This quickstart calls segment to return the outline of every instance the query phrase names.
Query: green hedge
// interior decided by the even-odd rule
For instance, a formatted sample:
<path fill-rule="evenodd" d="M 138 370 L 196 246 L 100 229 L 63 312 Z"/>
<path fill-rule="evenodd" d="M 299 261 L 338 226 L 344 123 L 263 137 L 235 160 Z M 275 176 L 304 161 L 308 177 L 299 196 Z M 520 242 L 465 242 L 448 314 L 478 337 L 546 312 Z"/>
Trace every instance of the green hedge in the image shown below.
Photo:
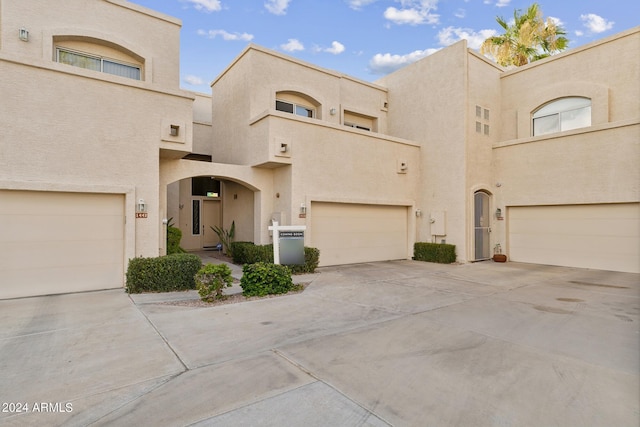
<path fill-rule="evenodd" d="M 171 226 L 167 226 L 167 255 L 175 254 L 180 253 L 185 253 L 184 249 L 180 247 L 180 244 L 182 236 L 182 231 L 178 228 Z"/>
<path fill-rule="evenodd" d="M 301 265 L 293 265 L 289 266 L 293 274 L 314 273 L 318 266 L 320 253 L 319 249 L 311 247 L 304 247 L 305 257 L 305 264 Z"/>
<path fill-rule="evenodd" d="M 251 242 L 232 242 L 233 263 L 242 265 L 247 264 L 252 264 L 260 262 L 267 263 L 273 263 L 273 244 L 263 245 L 256 245 Z M 310 247 L 304 247 L 305 257 L 305 264 L 301 265 L 291 265 L 289 267 L 294 274 L 309 273 L 313 273 L 318 266 L 320 253 L 319 249 Z"/>
<path fill-rule="evenodd" d="M 256 245 L 251 242 L 232 242 L 233 263 L 242 265 L 245 264 L 253 264 L 258 262 L 273 263 L 273 245 Z"/>
<path fill-rule="evenodd" d="M 158 292 L 167 292 L 192 289 L 196 288 L 194 277 L 202 265 L 202 261 L 197 255 L 191 254 L 174 254 L 165 256 L 152 258 L 146 258 L 142 257 L 130 259 L 126 275 L 127 293 Z"/>
<path fill-rule="evenodd" d="M 449 264 L 456 261 L 456 254 L 455 245 L 420 242 L 416 242 L 414 245 L 414 253 L 413 260 Z"/>
<path fill-rule="evenodd" d="M 291 272 L 288 267 L 269 263 L 260 262 L 252 264 L 245 264 L 243 267 L 243 274 L 239 285 L 242 287 L 244 296 L 262 296 L 274 294 L 283 294 L 297 288 L 293 283 L 291 276 Z"/>

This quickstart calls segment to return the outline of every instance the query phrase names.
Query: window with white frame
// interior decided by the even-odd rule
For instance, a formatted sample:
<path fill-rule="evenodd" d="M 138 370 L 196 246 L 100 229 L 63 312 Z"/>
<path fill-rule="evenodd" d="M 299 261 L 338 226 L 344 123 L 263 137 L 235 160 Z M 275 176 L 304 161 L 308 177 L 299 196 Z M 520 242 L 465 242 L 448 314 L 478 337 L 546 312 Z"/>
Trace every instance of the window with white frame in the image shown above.
<path fill-rule="evenodd" d="M 591 126 L 591 99 L 583 97 L 566 97 L 551 102 L 536 110 L 533 115 L 533 135 L 536 136 L 549 134 Z"/>
<path fill-rule="evenodd" d="M 311 118 L 315 118 L 315 109 L 311 107 L 306 106 L 284 100 L 276 99 L 276 110 L 294 114 L 305 117 Z"/>
<path fill-rule="evenodd" d="M 343 114 L 343 125 L 357 129 L 368 131 L 377 131 L 377 118 L 361 114 L 351 111 L 345 110 Z"/>
<path fill-rule="evenodd" d="M 136 65 L 126 63 L 112 59 L 59 47 L 56 50 L 56 61 L 62 63 L 78 67 L 106 73 L 136 80 L 141 80 L 141 67 Z"/>

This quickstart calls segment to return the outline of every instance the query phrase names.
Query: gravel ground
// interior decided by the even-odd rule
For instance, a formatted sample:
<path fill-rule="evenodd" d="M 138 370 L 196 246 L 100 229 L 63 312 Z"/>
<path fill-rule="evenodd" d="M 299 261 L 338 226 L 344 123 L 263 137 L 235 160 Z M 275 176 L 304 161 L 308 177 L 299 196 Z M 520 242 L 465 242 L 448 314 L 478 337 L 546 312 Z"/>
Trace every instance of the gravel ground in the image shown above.
<path fill-rule="evenodd" d="M 194 299 L 178 301 L 169 301 L 157 303 L 157 304 L 162 305 L 180 306 L 189 307 L 212 307 L 222 305 L 233 304 L 248 301 L 258 300 L 262 299 L 284 297 L 284 296 L 296 294 L 304 291 L 308 285 L 308 283 L 300 283 L 301 289 L 292 291 L 285 294 L 281 294 L 262 296 L 258 296 L 246 297 L 241 294 L 235 294 L 226 296 L 224 299 L 211 302 L 202 301 L 201 299 Z"/>

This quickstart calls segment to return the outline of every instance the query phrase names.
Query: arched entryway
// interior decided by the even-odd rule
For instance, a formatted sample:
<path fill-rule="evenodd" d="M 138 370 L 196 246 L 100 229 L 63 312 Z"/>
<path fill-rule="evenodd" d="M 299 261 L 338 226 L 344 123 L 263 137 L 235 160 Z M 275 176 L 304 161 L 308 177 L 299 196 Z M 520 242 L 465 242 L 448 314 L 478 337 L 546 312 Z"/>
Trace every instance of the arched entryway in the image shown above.
<path fill-rule="evenodd" d="M 182 230 L 185 249 L 200 250 L 204 247 L 217 244 L 217 236 L 211 232 L 210 226 L 219 224 L 223 229 L 229 229 L 234 220 L 236 225 L 236 241 L 251 241 L 257 244 L 263 244 L 269 241 L 268 227 L 273 213 L 273 201 L 271 197 L 264 197 L 265 194 L 273 194 L 273 170 L 200 161 L 162 159 L 160 165 L 160 218 L 173 218 L 174 224 Z M 160 254 L 166 253 L 166 230 L 163 224 L 160 245 Z"/>
<path fill-rule="evenodd" d="M 194 176 L 171 183 L 167 186 L 167 215 L 173 225 L 181 230 L 182 234 L 181 247 L 189 251 L 213 249 L 221 242 L 217 234 L 213 229 L 218 227 L 229 230 L 233 222 L 236 231 L 235 240 L 240 241 L 254 241 L 254 191 L 243 185 L 223 178 L 212 176 Z"/>
<path fill-rule="evenodd" d="M 478 261 L 488 259 L 491 257 L 490 252 L 490 234 L 491 230 L 490 225 L 490 194 L 481 190 L 474 193 L 474 260 Z"/>

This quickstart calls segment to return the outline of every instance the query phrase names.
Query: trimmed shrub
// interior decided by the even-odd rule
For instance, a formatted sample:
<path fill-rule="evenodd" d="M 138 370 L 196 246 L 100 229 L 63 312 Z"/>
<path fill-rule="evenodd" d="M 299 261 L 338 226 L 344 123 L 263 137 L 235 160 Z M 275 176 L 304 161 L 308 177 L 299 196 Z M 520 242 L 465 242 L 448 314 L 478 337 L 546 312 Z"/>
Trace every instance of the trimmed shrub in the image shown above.
<path fill-rule="evenodd" d="M 273 263 L 273 244 L 263 245 L 256 245 L 251 242 L 233 242 L 233 262 L 236 264 L 252 264 L 260 262 L 267 263 Z M 309 273 L 313 273 L 318 266 L 320 253 L 319 249 L 310 247 L 304 247 L 305 257 L 305 264 L 301 265 L 291 265 L 289 267 L 294 274 Z"/>
<path fill-rule="evenodd" d="M 225 264 L 207 264 L 200 269 L 195 276 L 196 287 L 200 296 L 203 301 L 212 301 L 216 299 L 222 299 L 225 297 L 222 293 L 224 287 L 231 287 L 233 282 L 232 273 L 231 269 Z"/>
<path fill-rule="evenodd" d="M 413 258 L 414 260 L 438 263 L 449 264 L 456 261 L 455 245 L 447 244 L 430 243 L 422 242 L 416 242 L 414 245 L 414 254 Z"/>
<path fill-rule="evenodd" d="M 196 254 L 176 254 L 159 257 L 143 258 L 145 257 L 133 258 L 129 260 L 126 276 L 126 292 L 131 293 L 154 292 L 168 292 L 195 289 L 195 275 L 202 266 L 201 260 Z"/>
<path fill-rule="evenodd" d="M 262 296 L 274 294 L 283 294 L 297 288 L 293 283 L 291 276 L 291 272 L 288 267 L 269 263 L 259 262 L 252 264 L 245 264 L 243 267 L 243 274 L 240 284 L 243 290 L 243 295 L 248 297 L 253 296 Z"/>
<path fill-rule="evenodd" d="M 302 265 L 293 265 L 289 266 L 293 274 L 314 273 L 316 268 L 318 267 L 320 253 L 319 249 L 311 247 L 304 247 L 305 257 L 305 263 Z"/>
<path fill-rule="evenodd" d="M 258 262 L 273 263 L 273 245 L 256 245 L 251 242 L 235 242 L 232 244 L 233 262 L 237 264 L 253 264 Z"/>
<path fill-rule="evenodd" d="M 180 253 L 185 253 L 186 251 L 182 248 L 180 246 L 182 235 L 182 231 L 178 228 L 171 226 L 167 226 L 167 255 L 175 254 Z"/>

